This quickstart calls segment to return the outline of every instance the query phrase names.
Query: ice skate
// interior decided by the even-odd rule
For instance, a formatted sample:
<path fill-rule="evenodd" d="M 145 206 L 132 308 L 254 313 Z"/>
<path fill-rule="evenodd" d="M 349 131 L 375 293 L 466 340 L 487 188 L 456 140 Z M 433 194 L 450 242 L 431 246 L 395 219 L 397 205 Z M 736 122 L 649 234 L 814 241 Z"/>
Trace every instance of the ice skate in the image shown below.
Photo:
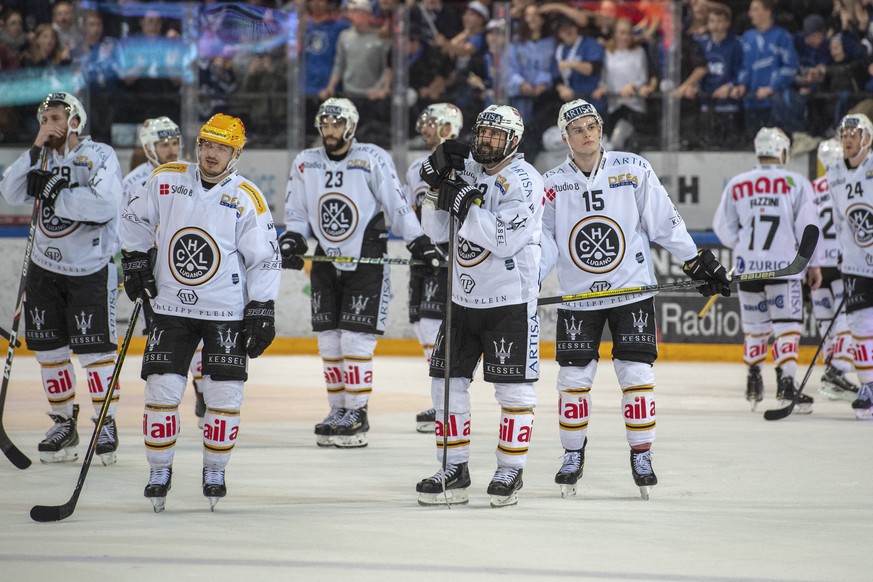
<path fill-rule="evenodd" d="M 165 510 L 166 496 L 171 488 L 172 474 L 172 467 L 150 467 L 149 481 L 144 490 L 144 496 L 152 502 L 155 513 L 159 513 Z"/>
<path fill-rule="evenodd" d="M 359 409 L 346 409 L 345 413 L 342 418 L 338 421 L 334 430 L 334 445 L 339 448 L 359 448 L 368 446 L 367 434 L 369 427 L 367 415 L 367 406 Z"/>
<path fill-rule="evenodd" d="M 857 397 L 852 403 L 852 407 L 858 420 L 873 420 L 873 383 L 866 383 L 861 386 Z"/>
<path fill-rule="evenodd" d="M 417 414 L 416 419 L 416 431 L 422 433 L 433 433 L 435 429 L 436 411 L 433 407 Z"/>
<path fill-rule="evenodd" d="M 210 510 L 213 511 L 215 506 L 220 499 L 226 496 L 225 473 L 224 469 L 213 469 L 204 467 L 203 472 L 203 495 L 208 498 L 210 505 Z"/>
<path fill-rule="evenodd" d="M 555 482 L 561 486 L 561 494 L 563 499 L 576 494 L 577 486 L 577 481 L 582 477 L 584 465 L 584 445 L 583 448 L 578 450 L 565 450 L 563 457 L 562 465 L 555 477 Z"/>
<path fill-rule="evenodd" d="M 487 493 L 492 496 L 490 503 L 492 508 L 504 507 L 516 505 L 518 502 L 517 492 L 523 487 L 522 474 L 524 470 L 520 468 L 498 467 L 487 489 Z"/>
<path fill-rule="evenodd" d="M 747 380 L 746 399 L 750 403 L 752 412 L 756 410 L 757 404 L 763 400 L 763 380 L 760 368 L 758 365 L 753 365 L 749 367 Z"/>
<path fill-rule="evenodd" d="M 103 465 L 108 466 L 116 463 L 116 453 L 118 446 L 118 436 L 117 429 L 114 417 L 105 416 L 98 438 L 95 452 L 100 458 Z M 92 420 L 96 426 L 97 419 L 92 417 Z"/>
<path fill-rule="evenodd" d="M 630 462 L 635 483 L 640 489 L 641 498 L 645 501 L 649 499 L 650 488 L 658 483 L 657 478 L 653 470 L 651 460 L 651 450 L 639 451 L 630 450 Z"/>
<path fill-rule="evenodd" d="M 802 393 L 796 396 L 797 392 L 794 380 L 794 378 L 786 376 L 781 376 L 779 382 L 777 393 L 777 400 L 779 400 L 781 406 L 786 407 L 797 397 L 797 401 L 795 405 L 795 412 L 801 414 L 808 414 L 812 413 L 813 398 Z"/>
<path fill-rule="evenodd" d="M 331 408 L 329 413 L 322 422 L 315 425 L 316 444 L 321 447 L 332 447 L 335 443 L 334 431 L 337 423 L 342 419 L 346 411 L 344 408 Z"/>
<path fill-rule="evenodd" d="M 469 500 L 467 489 L 471 484 L 467 462 L 455 465 L 447 464 L 445 474 L 445 484 L 446 490 L 444 495 L 442 482 L 443 472 L 442 467 L 432 476 L 422 480 L 416 486 L 416 490 L 419 494 L 418 503 L 424 506 L 450 504 L 466 504 Z"/>
<path fill-rule="evenodd" d="M 203 394 L 198 384 L 198 382 L 194 381 L 195 403 L 194 413 L 197 418 L 197 423 L 199 428 L 202 429 L 204 425 L 204 418 L 206 411 L 206 406 Z"/>
<path fill-rule="evenodd" d="M 80 406 L 74 404 L 72 416 L 68 417 L 58 414 L 48 413 L 54 423 L 47 433 L 45 439 L 39 443 L 38 448 L 41 463 L 53 463 L 75 461 L 78 457 L 77 446 L 79 442 L 77 430 L 77 418 Z"/>
<path fill-rule="evenodd" d="M 827 366 L 825 371 L 821 378 L 821 384 L 818 392 L 831 400 L 840 400 L 853 401 L 857 396 L 859 389 L 857 386 L 846 378 L 843 372 L 831 366 Z"/>

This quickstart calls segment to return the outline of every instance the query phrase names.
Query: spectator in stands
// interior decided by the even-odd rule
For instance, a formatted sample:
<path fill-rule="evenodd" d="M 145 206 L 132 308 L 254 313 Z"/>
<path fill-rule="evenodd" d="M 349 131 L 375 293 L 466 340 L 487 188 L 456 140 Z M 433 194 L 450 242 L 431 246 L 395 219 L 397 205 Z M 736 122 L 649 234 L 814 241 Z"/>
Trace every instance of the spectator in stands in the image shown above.
<path fill-rule="evenodd" d="M 320 94 L 328 85 L 335 60 L 338 40 L 341 32 L 349 27 L 349 23 L 341 18 L 336 9 L 336 2 L 329 0 L 306 0 L 306 25 L 304 41 L 304 88 L 306 101 L 305 106 L 305 120 L 313 120 L 323 99 Z M 319 136 L 313 123 L 305 123 L 307 141 L 311 142 Z"/>
<path fill-rule="evenodd" d="M 341 32 L 338 38 L 336 57 L 328 84 L 319 94 L 323 100 L 339 93 L 352 101 L 358 110 L 361 119 L 356 134 L 364 141 L 372 142 L 387 148 L 389 140 L 388 130 L 390 126 L 390 97 L 392 89 L 393 73 L 389 58 L 391 43 L 379 37 L 378 32 L 371 24 L 372 9 L 369 0 L 348 0 L 347 15 L 352 27 Z"/>
<path fill-rule="evenodd" d="M 517 109 L 525 123 L 526 134 L 518 149 L 533 163 L 541 148 L 541 138 L 544 127 L 540 128 L 535 119 L 535 111 L 542 109 L 553 88 L 553 80 L 552 76 L 556 42 L 548 29 L 547 24 L 537 5 L 531 3 L 524 10 L 517 35 L 508 51 L 509 81 L 509 104 Z M 555 116 L 551 115 L 546 127 L 553 125 Z"/>
<path fill-rule="evenodd" d="M 463 26 L 460 14 L 456 11 L 454 7 L 445 5 L 442 0 L 421 0 L 410 8 L 410 22 L 422 26 L 423 40 L 430 45 L 437 46 L 441 43 L 453 38 L 463 30 Z"/>
<path fill-rule="evenodd" d="M 474 119 L 483 108 L 483 99 L 481 79 L 483 71 L 477 64 L 482 62 L 477 56 L 483 56 L 485 49 L 485 26 L 489 18 L 489 12 L 486 6 L 475 0 L 470 2 L 462 16 L 463 30 L 450 40 L 437 38 L 437 44 L 444 54 L 454 61 L 454 68 L 450 76 L 446 100 L 460 108 L 465 118 Z"/>
<path fill-rule="evenodd" d="M 266 139 L 273 140 L 272 145 L 282 148 L 287 142 L 285 133 L 277 129 L 285 127 L 287 120 L 287 61 L 276 54 L 268 52 L 259 52 L 252 57 L 245 72 L 240 90 L 248 96 L 243 105 L 247 116 L 248 142 L 256 144 Z M 306 126 L 313 125 L 306 122 Z"/>
<path fill-rule="evenodd" d="M 788 132 L 801 130 L 804 113 L 793 85 L 797 70 L 797 56 L 791 36 L 785 29 L 774 25 L 773 12 L 776 0 L 752 0 L 748 12 L 753 28 L 744 32 L 741 39 L 744 51 L 743 65 L 736 85 L 731 92 L 731 98 L 743 99 L 745 139 L 751 141 L 762 126 L 777 126 Z"/>
<path fill-rule="evenodd" d="M 819 65 L 823 80 L 822 90 L 827 93 L 833 94 L 828 105 L 823 108 L 827 111 L 832 112 L 831 123 L 831 129 L 836 128 L 840 121 L 859 100 L 858 94 L 864 89 L 867 76 L 867 61 L 864 48 L 851 33 L 843 31 L 834 35 L 829 42 L 831 61 L 830 65 Z"/>
<path fill-rule="evenodd" d="M 83 38 L 81 43 L 73 49 L 73 58 L 81 67 L 89 90 L 90 132 L 94 141 L 107 142 L 111 141 L 111 127 L 114 120 L 114 97 L 119 85 L 118 68 L 115 51 L 117 40 L 105 36 L 103 16 L 98 10 L 86 10 L 83 16 Z"/>
<path fill-rule="evenodd" d="M 555 58 L 553 62 L 553 76 L 557 79 L 555 86 L 560 101 L 565 103 L 577 99 L 583 99 L 589 102 L 598 110 L 606 110 L 604 100 L 594 99 L 591 95 L 600 84 L 604 57 L 604 48 L 593 37 L 584 37 L 577 21 L 565 16 L 560 16 L 556 22 L 555 33 L 558 43 L 555 50 Z"/>
<path fill-rule="evenodd" d="M 602 75 L 601 86 L 591 95 L 596 99 L 606 98 L 608 106 L 608 120 L 606 125 L 614 128 L 609 138 L 613 148 L 621 148 L 626 138 L 632 133 L 642 131 L 646 125 L 645 117 L 647 110 L 646 100 L 657 88 L 657 76 L 650 74 L 649 62 L 645 49 L 636 43 L 633 33 L 631 21 L 625 18 L 620 18 L 615 21 L 611 37 L 607 44 Z"/>
<path fill-rule="evenodd" d="M 71 53 L 73 49 L 81 43 L 83 37 L 82 32 L 79 28 L 76 20 L 75 7 L 71 0 L 56 0 L 52 8 L 52 19 L 51 24 L 58 35 L 60 44 L 67 53 Z"/>
<path fill-rule="evenodd" d="M 6 46 L 18 57 L 23 51 L 27 45 L 28 41 L 24 28 L 24 20 L 21 12 L 7 9 L 2 11 L 2 15 L 0 15 L 0 21 L 2 21 L 2 26 L 0 26 L 0 42 Z"/>
<path fill-rule="evenodd" d="M 718 3 L 713 3 L 708 13 L 707 24 L 708 32 L 701 45 L 706 63 L 707 70 L 700 83 L 701 98 L 700 103 L 704 140 L 702 145 L 709 148 L 722 149 L 738 149 L 741 144 L 736 129 L 740 123 L 741 110 L 739 101 L 730 97 L 731 89 L 735 86 L 742 66 L 743 48 L 739 40 L 730 30 L 732 13 L 728 6 Z"/>
<path fill-rule="evenodd" d="M 468 84 L 477 91 L 477 101 L 481 101 L 483 107 L 505 102 L 509 84 L 509 69 L 505 66 L 506 44 L 506 25 L 503 19 L 492 19 L 486 26 L 486 49 L 484 54 L 478 53 L 472 57 L 469 73 L 467 79 Z"/>
<path fill-rule="evenodd" d="M 711 4 L 708 0 L 690 0 L 683 28 L 696 42 L 701 42 L 708 33 L 708 15 Z"/>
<path fill-rule="evenodd" d="M 233 50 L 228 47 L 219 55 L 212 58 L 206 57 L 198 59 L 199 81 L 198 85 L 199 93 L 199 117 L 201 121 L 207 120 L 216 114 L 228 110 L 228 102 L 230 95 L 236 91 L 238 87 L 237 75 L 234 68 L 232 56 Z"/>
<path fill-rule="evenodd" d="M 821 91 L 825 68 L 831 61 L 829 46 L 827 39 L 824 19 L 819 14 L 810 14 L 804 18 L 802 30 L 796 34 L 794 40 L 798 58 L 798 75 L 796 81 L 800 98 L 807 113 L 806 133 L 816 136 L 823 136 L 828 128 L 833 125 L 833 116 L 831 112 L 825 110 L 825 101 L 818 95 Z"/>
<path fill-rule="evenodd" d="M 701 107 L 699 98 L 700 83 L 707 72 L 707 62 L 700 44 L 693 38 L 689 30 L 684 30 L 681 34 L 680 74 L 681 83 L 670 92 L 670 97 L 679 99 L 679 111 L 680 137 L 684 146 L 694 149 L 699 148 L 706 137 L 700 132 L 701 114 Z"/>
<path fill-rule="evenodd" d="M 407 47 L 408 79 L 408 85 L 410 90 L 409 109 L 409 129 L 413 132 L 420 113 L 428 106 L 434 103 L 442 101 L 446 90 L 448 77 L 451 72 L 451 65 L 436 47 L 428 44 L 424 41 L 424 33 L 421 27 L 415 24 L 410 24 Z"/>
<path fill-rule="evenodd" d="M 70 55 L 61 45 L 57 33 L 50 24 L 41 24 L 36 27 L 33 35 L 33 39 L 26 50 L 21 54 L 21 67 L 51 67 L 70 64 Z"/>

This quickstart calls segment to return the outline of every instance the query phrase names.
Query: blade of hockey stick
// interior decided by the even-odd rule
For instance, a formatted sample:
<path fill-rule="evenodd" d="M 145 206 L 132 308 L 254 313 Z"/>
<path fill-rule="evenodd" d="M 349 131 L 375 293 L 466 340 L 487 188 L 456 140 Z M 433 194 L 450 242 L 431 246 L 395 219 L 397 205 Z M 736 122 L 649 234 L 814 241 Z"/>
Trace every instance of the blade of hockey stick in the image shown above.
<path fill-rule="evenodd" d="M 33 520 L 39 522 L 53 522 L 62 520 L 70 516 L 74 511 L 81 492 L 96 449 L 97 440 L 101 430 L 114 392 L 117 386 L 120 373 L 144 302 L 140 296 L 135 302 L 128 326 L 105 397 L 101 410 L 96 420 L 95 428 L 90 441 L 74 491 L 71 497 L 66 503 L 56 506 L 37 505 L 32 507 L 30 515 Z"/>
<path fill-rule="evenodd" d="M 648 285 L 615 289 L 541 298 L 538 301 L 538 305 L 545 305 L 595 299 L 614 296 L 693 288 L 706 284 L 704 280 L 684 280 L 667 283 Z M 784 277 L 800 273 L 807 265 L 814 251 L 818 241 L 819 231 L 817 226 L 810 224 L 805 227 L 797 253 L 792 262 L 784 268 L 770 271 L 743 274 L 731 279 L 732 283 L 737 282 L 752 281 Z"/>
<path fill-rule="evenodd" d="M 842 310 L 846 300 L 846 295 L 844 294 L 827 329 L 823 334 L 815 353 L 804 377 L 791 402 L 785 407 L 778 409 L 774 409 L 766 410 L 763 415 L 766 420 L 770 421 L 783 419 L 792 413 L 811 375 L 817 360 L 829 335 L 837 319 L 837 316 Z"/>
<path fill-rule="evenodd" d="M 301 259 L 315 262 L 350 263 L 381 265 L 412 266 L 431 266 L 426 262 L 421 260 L 386 257 L 358 257 L 336 256 L 314 255 L 298 255 Z M 441 262 L 438 267 L 447 267 L 447 262 Z"/>

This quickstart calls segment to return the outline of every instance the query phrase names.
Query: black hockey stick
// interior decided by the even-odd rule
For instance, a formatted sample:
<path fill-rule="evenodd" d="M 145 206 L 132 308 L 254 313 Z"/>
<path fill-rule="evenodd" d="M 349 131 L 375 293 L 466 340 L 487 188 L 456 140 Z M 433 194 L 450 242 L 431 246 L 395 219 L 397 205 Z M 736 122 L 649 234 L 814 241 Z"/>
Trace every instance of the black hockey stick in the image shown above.
<path fill-rule="evenodd" d="M 381 265 L 410 266 L 433 266 L 427 262 L 422 260 L 388 257 L 358 257 L 336 256 L 314 255 L 297 255 L 302 259 L 317 262 L 350 263 Z M 444 261 L 435 266 L 442 267 L 448 266 Z"/>
<path fill-rule="evenodd" d="M 835 313 L 817 348 L 807 371 L 791 402 L 785 408 L 766 410 L 763 415 L 766 420 L 779 420 L 788 416 L 792 413 L 810 377 L 825 343 L 830 334 L 839 314 L 842 310 L 846 300 L 845 293 Z"/>
<path fill-rule="evenodd" d="M 0 337 L 1 337 L 7 340 L 11 340 L 11 338 L 10 334 L 5 328 L 1 327 L 0 328 Z M 21 347 L 21 343 L 17 338 L 15 341 L 15 347 L 17 348 Z"/>
<path fill-rule="evenodd" d="M 135 302 L 126 334 L 122 343 L 111 379 L 90 441 L 88 447 L 72 497 L 64 504 L 57 506 L 36 505 L 30 510 L 30 515 L 33 520 L 39 522 L 51 522 L 63 520 L 71 515 L 74 511 L 81 492 L 96 449 L 98 437 L 102 428 L 114 392 L 117 386 L 120 374 L 143 304 L 143 299 L 139 296 Z"/>
<path fill-rule="evenodd" d="M 18 331 L 22 314 L 28 269 L 30 264 L 37 224 L 41 209 L 40 198 L 36 197 L 34 201 L 28 237 L 26 243 L 12 325 L 8 337 L 9 343 L 3 373 L 2 387 L 0 387 L 0 447 L 8 459 L 19 469 L 27 469 L 31 464 L 31 460 L 12 443 L 2 424 L 2 420 L 15 350 L 21 344 L 17 339 Z M 43 146 L 41 153 L 40 170 L 45 171 L 48 165 L 49 150 L 47 146 Z"/>
<path fill-rule="evenodd" d="M 708 282 L 701 280 L 684 280 L 667 283 L 648 285 L 615 289 L 541 298 L 538 301 L 538 305 L 545 305 L 595 299 L 607 297 L 698 287 Z M 798 249 L 797 254 L 791 263 L 784 268 L 770 271 L 743 274 L 732 278 L 731 282 L 741 282 L 763 280 L 790 276 L 800 273 L 807 265 L 814 251 L 818 241 L 819 231 L 817 226 L 810 224 L 805 227 Z"/>
<path fill-rule="evenodd" d="M 452 352 L 453 343 L 451 339 L 452 335 L 453 293 L 453 266 L 457 243 L 457 234 L 459 227 L 457 218 L 451 215 L 448 249 L 449 255 L 447 263 L 447 300 L 445 313 L 444 338 L 444 396 L 443 401 L 444 409 L 443 413 L 442 442 L 443 457 L 441 467 L 441 484 L 446 506 L 451 509 L 446 486 L 446 478 L 448 447 L 448 438 L 451 372 Z"/>

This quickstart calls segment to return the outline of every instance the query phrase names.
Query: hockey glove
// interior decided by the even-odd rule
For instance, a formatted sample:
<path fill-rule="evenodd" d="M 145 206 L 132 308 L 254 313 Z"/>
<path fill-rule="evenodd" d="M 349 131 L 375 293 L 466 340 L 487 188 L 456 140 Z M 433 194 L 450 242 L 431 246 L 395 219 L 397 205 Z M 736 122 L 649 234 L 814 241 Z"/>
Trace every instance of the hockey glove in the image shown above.
<path fill-rule="evenodd" d="M 35 198 L 39 197 L 47 204 L 52 206 L 60 192 L 64 188 L 68 186 L 67 180 L 49 171 L 41 170 L 31 170 L 27 175 L 27 195 Z"/>
<path fill-rule="evenodd" d="M 301 270 L 304 265 L 304 261 L 300 255 L 304 255 L 308 250 L 308 245 L 305 239 L 301 234 L 290 231 L 285 231 L 279 238 L 279 243 L 280 253 L 282 260 L 282 268 L 286 269 Z"/>
<path fill-rule="evenodd" d="M 440 198 L 449 202 L 451 214 L 459 219 L 460 223 L 464 221 L 467 215 L 470 206 L 473 204 L 481 205 L 483 196 L 480 190 L 465 183 L 464 181 L 456 179 L 445 180 L 440 189 Z"/>
<path fill-rule="evenodd" d="M 712 252 L 709 249 L 699 250 L 697 257 L 687 261 L 683 267 L 683 271 L 692 279 L 698 279 L 706 281 L 706 284 L 697 287 L 698 292 L 703 296 L 707 297 L 718 294 L 727 297 L 731 295 L 730 283 L 725 268 L 715 258 Z"/>
<path fill-rule="evenodd" d="M 423 268 L 424 271 L 433 272 L 437 271 L 446 258 L 439 247 L 433 244 L 427 235 L 423 235 L 410 242 L 407 246 L 414 260 L 420 260 L 425 262 L 429 265 Z"/>
<path fill-rule="evenodd" d="M 125 291 L 130 300 L 134 301 L 139 297 L 145 299 L 154 299 L 157 295 L 156 281 L 154 276 L 151 257 L 147 253 L 138 251 L 122 251 L 122 268 L 124 276 L 124 285 Z"/>
<path fill-rule="evenodd" d="M 256 358 L 262 354 L 272 342 L 275 337 L 275 322 L 274 301 L 261 302 L 252 300 L 246 305 L 244 313 L 244 344 L 247 355 L 251 358 Z"/>
<path fill-rule="evenodd" d="M 420 170 L 420 177 L 434 190 L 439 189 L 442 181 L 449 177 L 452 170 L 463 170 L 465 166 L 465 160 L 469 157 L 470 151 L 468 146 L 455 140 L 447 140 L 439 145 L 423 164 Z"/>

